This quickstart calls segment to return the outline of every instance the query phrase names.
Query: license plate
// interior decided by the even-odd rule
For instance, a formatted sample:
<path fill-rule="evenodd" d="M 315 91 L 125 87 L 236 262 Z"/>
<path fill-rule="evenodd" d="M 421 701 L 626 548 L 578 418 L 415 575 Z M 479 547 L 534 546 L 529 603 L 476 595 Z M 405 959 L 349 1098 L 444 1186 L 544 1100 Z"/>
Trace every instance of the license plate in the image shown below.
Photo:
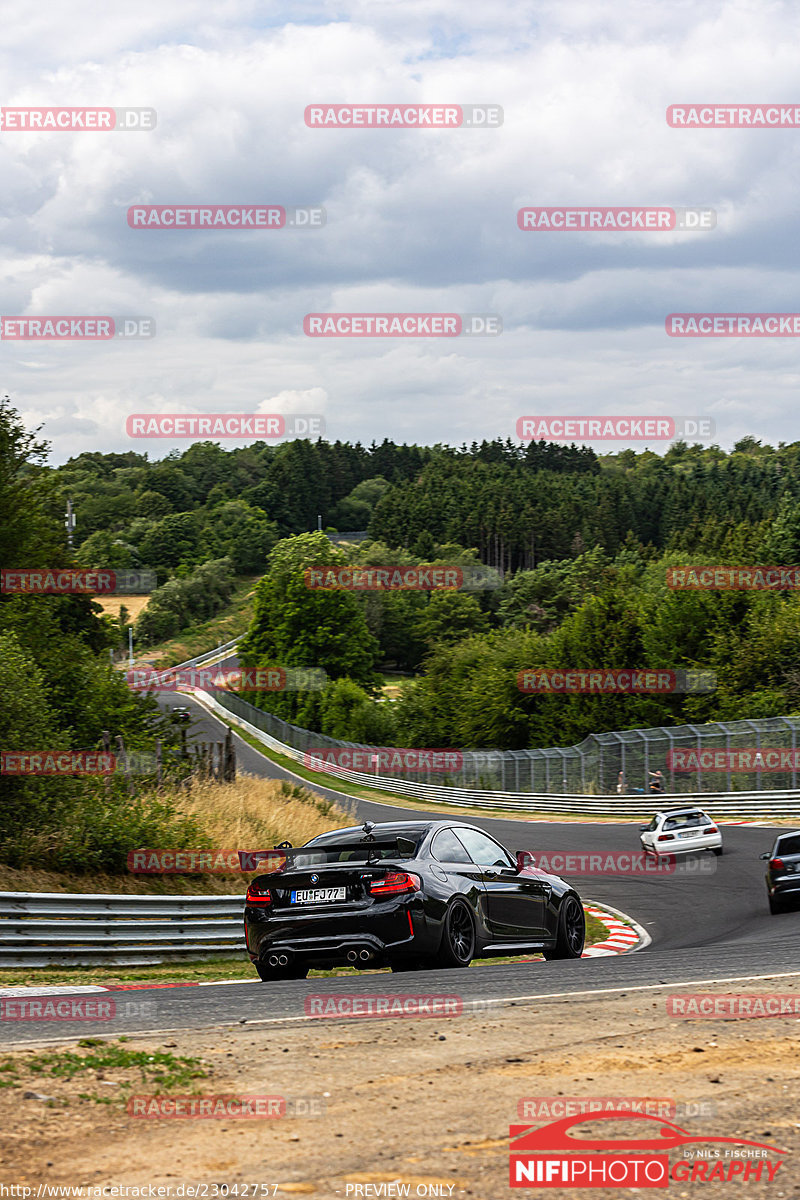
<path fill-rule="evenodd" d="M 337 887 L 295 890 L 291 892 L 291 902 L 298 904 L 310 904 L 332 902 L 345 899 L 347 889 L 343 887 Z"/>
<path fill-rule="evenodd" d="M 698 836 L 696 831 L 692 830 L 687 832 L 682 832 L 678 835 L 680 839 L 690 838 Z"/>

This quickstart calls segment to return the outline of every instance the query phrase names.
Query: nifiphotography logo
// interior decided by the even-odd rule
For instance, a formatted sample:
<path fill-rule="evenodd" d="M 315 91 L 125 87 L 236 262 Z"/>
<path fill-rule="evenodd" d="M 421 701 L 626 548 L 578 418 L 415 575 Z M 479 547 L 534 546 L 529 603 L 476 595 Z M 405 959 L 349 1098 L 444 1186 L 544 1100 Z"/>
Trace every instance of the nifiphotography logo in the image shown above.
<path fill-rule="evenodd" d="M 772 1182 L 783 1163 L 784 1150 L 740 1137 L 697 1137 L 668 1120 L 620 1109 L 590 1116 L 581 1113 L 536 1128 L 530 1125 L 510 1125 L 510 1187 L 572 1187 L 667 1188 L 671 1182 Z M 601 1123 L 596 1130 L 607 1135 L 593 1138 L 573 1135 L 571 1127 L 606 1122 L 644 1122 L 642 1136 L 611 1137 Z M 671 1164 L 670 1153 L 677 1154 Z"/>

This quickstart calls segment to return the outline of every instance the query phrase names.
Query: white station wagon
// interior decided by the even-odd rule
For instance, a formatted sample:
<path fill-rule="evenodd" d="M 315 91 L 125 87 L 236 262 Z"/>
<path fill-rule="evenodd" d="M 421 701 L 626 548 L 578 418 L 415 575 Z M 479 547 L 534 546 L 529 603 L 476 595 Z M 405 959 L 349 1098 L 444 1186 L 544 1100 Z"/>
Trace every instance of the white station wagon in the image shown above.
<path fill-rule="evenodd" d="M 709 850 L 718 856 L 723 853 L 721 833 L 717 825 L 708 814 L 697 808 L 682 808 L 656 813 L 649 824 L 640 826 L 640 840 L 644 852 L 656 855 Z"/>

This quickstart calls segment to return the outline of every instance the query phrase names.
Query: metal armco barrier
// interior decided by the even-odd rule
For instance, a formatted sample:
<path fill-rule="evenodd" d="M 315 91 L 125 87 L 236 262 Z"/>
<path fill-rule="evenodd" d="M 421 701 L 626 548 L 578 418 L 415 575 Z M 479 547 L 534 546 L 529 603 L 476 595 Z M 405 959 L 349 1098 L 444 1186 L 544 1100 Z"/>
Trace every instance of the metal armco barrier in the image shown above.
<path fill-rule="evenodd" d="M 241 637 L 238 636 L 225 643 L 203 654 L 169 668 L 170 671 L 177 671 L 183 668 L 206 665 L 213 665 L 217 660 L 221 660 L 228 656 L 230 651 L 234 649 Z"/>
<path fill-rule="evenodd" d="M 121 894 L 79 894 L 0 892 L 0 967 L 33 967 L 53 965 L 147 964 L 225 956 L 243 957 L 246 949 L 243 931 L 244 895 L 168 896 Z"/>
<path fill-rule="evenodd" d="M 656 810 L 672 807 L 698 806 L 710 810 L 714 817 L 756 820 L 779 816 L 800 818 L 800 790 L 704 793 L 649 794 L 640 796 L 594 795 L 493 791 L 433 785 L 409 780 L 341 769 L 330 772 L 332 789 L 338 778 L 364 786 L 443 805 L 501 812 L 506 811 L 582 815 L 611 815 L 632 819 L 650 818 Z M 243 729 L 266 746 L 302 764 L 307 754 L 280 741 L 251 723 L 200 689 L 186 689 L 224 720 Z"/>

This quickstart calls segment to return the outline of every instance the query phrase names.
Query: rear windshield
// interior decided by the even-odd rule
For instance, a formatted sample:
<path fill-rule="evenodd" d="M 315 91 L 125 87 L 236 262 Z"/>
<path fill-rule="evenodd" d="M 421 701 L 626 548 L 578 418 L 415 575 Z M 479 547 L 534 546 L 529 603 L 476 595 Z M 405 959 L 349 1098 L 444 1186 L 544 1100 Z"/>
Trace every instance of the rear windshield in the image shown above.
<path fill-rule="evenodd" d="M 313 844 L 287 852 L 287 869 L 338 863 L 358 863 L 372 861 L 407 859 L 415 857 L 418 843 L 422 837 L 422 833 L 409 836 L 403 835 L 393 838 L 381 837 L 372 842 L 351 839 L 317 845 Z"/>
<path fill-rule="evenodd" d="M 664 830 L 672 830 L 690 827 L 705 826 L 711 824 L 710 818 L 700 811 L 689 813 L 676 815 L 665 820 L 664 825 Z"/>
<path fill-rule="evenodd" d="M 792 834 L 779 839 L 776 849 L 777 855 L 791 855 L 800 854 L 800 834 Z"/>

